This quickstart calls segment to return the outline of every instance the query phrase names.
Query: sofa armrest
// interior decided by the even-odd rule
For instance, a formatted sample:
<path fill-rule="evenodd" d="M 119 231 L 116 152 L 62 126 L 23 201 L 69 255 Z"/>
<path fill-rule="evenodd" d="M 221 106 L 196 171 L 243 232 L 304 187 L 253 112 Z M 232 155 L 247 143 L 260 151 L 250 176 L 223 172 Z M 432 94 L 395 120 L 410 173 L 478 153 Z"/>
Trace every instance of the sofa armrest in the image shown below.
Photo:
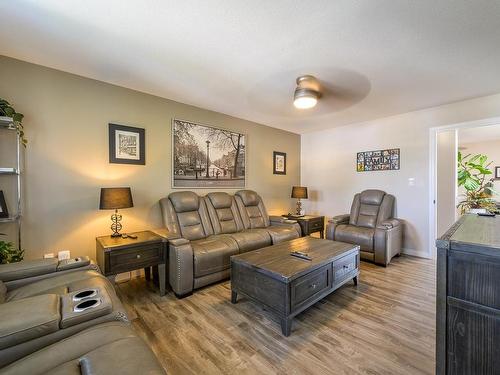
<path fill-rule="evenodd" d="M 0 350 L 7 348 L 41 337 L 59 330 L 59 325 L 61 317 L 60 312 L 60 296 L 53 294 L 45 294 L 37 296 L 30 297 L 6 303 L 0 304 Z"/>
<path fill-rule="evenodd" d="M 190 241 L 184 238 L 174 238 L 176 239 L 171 239 L 169 240 L 169 244 L 172 246 L 179 247 L 183 245 L 187 245 L 190 244 Z"/>
<path fill-rule="evenodd" d="M 331 218 L 328 222 L 334 224 L 345 224 L 349 223 L 350 217 L 350 215 L 348 214 L 344 214 L 342 215 L 338 215 Z"/>
<path fill-rule="evenodd" d="M 159 229 L 154 229 L 150 231 L 158 235 L 168 241 L 172 241 L 170 240 L 181 238 L 179 234 L 170 231 L 166 228 L 157 228 Z"/>
<path fill-rule="evenodd" d="M 194 269 L 194 256 L 192 247 L 190 241 L 184 238 L 175 239 L 169 240 L 169 281 L 174 293 L 179 297 L 191 293 L 193 289 Z"/>
<path fill-rule="evenodd" d="M 388 219 L 377 225 L 377 229 L 390 229 L 398 226 L 401 224 L 399 220 L 394 218 L 392 219 Z"/>
<path fill-rule="evenodd" d="M 6 282 L 52 273 L 57 272 L 57 269 L 59 262 L 57 258 L 49 258 L 47 259 L 41 259 L 25 261 L 0 265 L 0 281 Z"/>
<path fill-rule="evenodd" d="M 297 223 L 297 220 L 288 219 L 288 218 L 281 216 L 269 216 L 270 220 L 270 222 L 272 225 L 279 224 L 293 224 Z"/>

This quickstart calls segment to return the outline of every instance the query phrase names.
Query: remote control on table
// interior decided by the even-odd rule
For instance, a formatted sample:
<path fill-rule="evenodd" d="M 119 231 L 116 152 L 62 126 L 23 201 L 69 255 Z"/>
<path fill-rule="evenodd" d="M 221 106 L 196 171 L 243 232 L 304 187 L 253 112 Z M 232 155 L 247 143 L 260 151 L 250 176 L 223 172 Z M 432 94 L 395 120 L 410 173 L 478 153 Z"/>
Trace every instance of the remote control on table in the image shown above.
<path fill-rule="evenodd" d="M 295 257 L 300 258 L 302 259 L 311 261 L 313 259 L 307 254 L 302 252 L 296 251 L 292 252 L 291 251 L 290 255 Z"/>
<path fill-rule="evenodd" d="M 477 213 L 478 216 L 495 217 L 496 215 L 496 214 L 491 212 L 487 212 L 485 213 Z"/>

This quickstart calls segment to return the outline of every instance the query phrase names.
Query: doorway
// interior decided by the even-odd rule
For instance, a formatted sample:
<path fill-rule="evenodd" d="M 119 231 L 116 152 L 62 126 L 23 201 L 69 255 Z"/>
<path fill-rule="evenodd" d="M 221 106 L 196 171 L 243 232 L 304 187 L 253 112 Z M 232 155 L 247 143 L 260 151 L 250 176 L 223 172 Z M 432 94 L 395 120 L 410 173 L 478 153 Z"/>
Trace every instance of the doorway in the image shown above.
<path fill-rule="evenodd" d="M 429 248 L 432 249 L 432 257 L 436 258 L 435 240 L 444 234 L 453 224 L 458 219 L 460 215 L 456 207 L 460 196 L 463 192 L 459 191 L 457 184 L 457 156 L 459 149 L 461 134 L 474 134 L 474 129 L 484 129 L 483 134 L 492 133 L 495 126 L 500 133 L 500 117 L 492 118 L 432 128 L 430 130 L 430 191 Z M 492 164 L 493 172 L 495 166 Z"/>

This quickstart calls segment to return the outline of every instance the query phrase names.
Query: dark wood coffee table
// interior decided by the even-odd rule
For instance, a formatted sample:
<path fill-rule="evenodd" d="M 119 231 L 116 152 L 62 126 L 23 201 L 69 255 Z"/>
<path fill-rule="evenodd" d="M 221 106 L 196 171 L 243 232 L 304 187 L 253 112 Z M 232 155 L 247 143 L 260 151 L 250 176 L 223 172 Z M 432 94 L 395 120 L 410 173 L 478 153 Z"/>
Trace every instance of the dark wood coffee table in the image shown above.
<path fill-rule="evenodd" d="M 309 237 L 303 237 L 297 239 L 231 257 L 231 287 L 232 291 L 231 302 L 236 303 L 238 294 L 242 294 L 263 305 L 280 317 L 282 331 L 285 336 L 290 336 L 292 318 L 352 279 L 356 285 L 359 272 L 359 263 L 360 257 L 359 246 L 345 243 Z M 312 260 L 305 260 L 289 255 L 293 250 L 308 253 Z"/>

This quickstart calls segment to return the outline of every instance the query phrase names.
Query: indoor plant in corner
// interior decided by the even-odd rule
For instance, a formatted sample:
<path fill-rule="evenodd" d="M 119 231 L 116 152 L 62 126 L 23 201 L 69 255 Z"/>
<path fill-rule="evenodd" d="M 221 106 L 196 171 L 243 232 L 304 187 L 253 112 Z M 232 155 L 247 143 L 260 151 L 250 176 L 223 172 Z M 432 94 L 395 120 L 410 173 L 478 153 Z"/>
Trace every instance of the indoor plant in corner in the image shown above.
<path fill-rule="evenodd" d="M 22 123 L 24 116 L 23 114 L 16 111 L 10 104 L 7 100 L 0 98 L 0 116 L 11 117 L 15 126 L 20 139 L 22 144 L 26 147 L 28 141 L 25 137 L 24 130 Z"/>
<path fill-rule="evenodd" d="M 13 243 L 0 240 L 0 264 L 12 263 L 22 261 L 24 256 L 24 251 L 20 249 L 15 248 Z M 0 233 L 1 236 L 6 234 Z"/>
<path fill-rule="evenodd" d="M 458 169 L 457 173 L 458 183 L 458 187 L 463 186 L 466 191 L 465 195 L 465 199 L 460 202 L 457 206 L 462 214 L 469 212 L 471 213 L 485 211 L 494 212 L 497 210 L 495 201 L 491 198 L 493 194 L 496 194 L 492 186 L 492 178 L 487 177 L 493 173 L 488 169 L 492 162 L 487 163 L 488 157 L 485 155 L 479 154 L 472 156 L 469 154 L 464 156 L 458 151 Z"/>

